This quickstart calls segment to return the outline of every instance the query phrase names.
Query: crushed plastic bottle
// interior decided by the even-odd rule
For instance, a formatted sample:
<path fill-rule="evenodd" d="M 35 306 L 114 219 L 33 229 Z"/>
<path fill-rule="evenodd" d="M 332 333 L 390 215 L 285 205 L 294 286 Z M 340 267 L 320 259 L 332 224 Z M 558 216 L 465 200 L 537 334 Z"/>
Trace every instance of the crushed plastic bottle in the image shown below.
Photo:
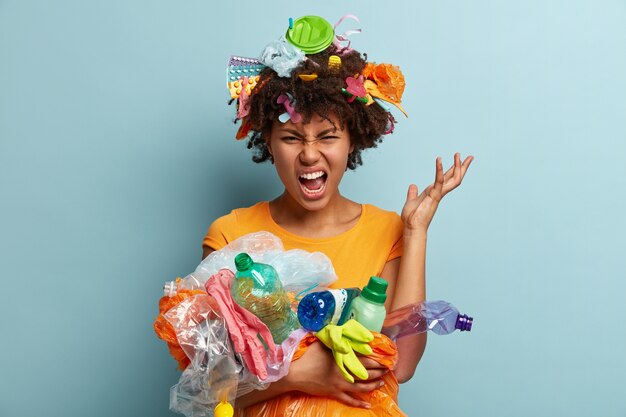
<path fill-rule="evenodd" d="M 383 326 L 382 333 L 395 340 L 408 335 L 431 331 L 439 335 L 448 335 L 456 330 L 463 331 L 471 331 L 473 323 L 473 318 L 459 313 L 458 309 L 451 304 L 442 300 L 425 302 L 408 305 L 387 315 Z"/>
<path fill-rule="evenodd" d="M 257 316 L 268 328 L 275 344 L 280 344 L 288 337 L 291 332 L 299 327 L 296 316 L 291 309 L 289 298 L 283 287 L 276 271 L 271 265 L 260 263 L 255 263 L 247 253 L 240 253 L 235 258 L 235 264 L 237 271 L 231 287 L 231 293 L 235 302 Z"/>

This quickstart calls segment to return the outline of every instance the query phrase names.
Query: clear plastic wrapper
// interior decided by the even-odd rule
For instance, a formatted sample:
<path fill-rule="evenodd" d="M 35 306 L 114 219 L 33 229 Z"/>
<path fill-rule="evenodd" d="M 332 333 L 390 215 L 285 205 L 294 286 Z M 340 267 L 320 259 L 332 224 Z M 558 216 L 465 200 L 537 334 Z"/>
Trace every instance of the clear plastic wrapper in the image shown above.
<path fill-rule="evenodd" d="M 270 383 L 278 381 L 287 375 L 293 356 L 296 351 L 301 340 L 307 335 L 307 331 L 303 329 L 299 329 L 291 333 L 291 334 L 278 348 L 276 357 L 268 361 L 267 366 L 268 376 L 264 381 L 260 381 L 259 379 L 244 368 L 239 385 L 237 393 L 237 398 L 254 390 L 258 390 L 265 389 Z"/>
<path fill-rule="evenodd" d="M 170 410 L 184 414 L 189 417 L 212 417 L 214 407 L 222 400 L 231 401 L 236 398 L 239 381 L 239 374 L 242 368 L 235 358 L 224 321 L 214 308 L 215 304 L 211 297 L 207 295 L 196 295 L 185 300 L 165 314 L 166 318 L 174 328 L 178 339 L 181 346 L 191 360 L 190 364 L 183 372 L 177 384 L 170 389 Z"/>
<path fill-rule="evenodd" d="M 285 290 L 292 293 L 301 295 L 313 291 L 324 289 L 334 282 L 337 278 L 331 261 L 326 255 L 320 252 L 309 252 L 298 249 L 285 251 L 281 241 L 277 236 L 265 231 L 249 234 L 237 239 L 218 251 L 212 252 L 202 261 L 195 271 L 180 281 L 181 288 L 191 289 L 204 288 L 204 283 L 213 275 L 221 269 L 225 268 L 236 271 L 234 260 L 237 254 L 244 252 L 248 253 L 257 262 L 269 264 L 275 268 Z"/>
<path fill-rule="evenodd" d="M 267 45 L 264 49 L 259 59 L 263 64 L 271 68 L 277 73 L 279 77 L 289 77 L 295 68 L 306 59 L 304 52 L 287 41 L 284 36 L 283 36 Z"/>
<path fill-rule="evenodd" d="M 288 372 L 293 355 L 306 331 L 300 329 L 295 331 L 278 347 L 273 355 L 268 355 L 266 365 L 268 376 L 262 381 L 242 365 L 243 361 L 233 348 L 226 323 L 222 317 L 216 300 L 208 294 L 197 294 L 183 300 L 165 313 L 164 317 L 173 328 L 180 346 L 191 362 L 183 372 L 178 383 L 170 389 L 170 410 L 192 417 L 212 417 L 214 407 L 221 401 L 233 402 L 236 398 L 252 391 L 265 389 L 271 383 L 283 378 Z"/>

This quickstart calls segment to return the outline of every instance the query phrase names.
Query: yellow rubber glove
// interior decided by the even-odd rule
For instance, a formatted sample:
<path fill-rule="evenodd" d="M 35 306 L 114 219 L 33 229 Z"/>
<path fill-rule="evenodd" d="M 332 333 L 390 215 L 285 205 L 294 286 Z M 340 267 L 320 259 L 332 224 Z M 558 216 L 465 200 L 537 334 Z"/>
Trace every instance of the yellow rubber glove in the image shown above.
<path fill-rule="evenodd" d="M 370 355 L 372 350 L 368 343 L 372 341 L 374 337 L 370 331 L 354 319 L 352 319 L 340 326 L 332 325 L 328 325 L 316 333 L 316 337 L 325 345 L 332 350 L 333 355 L 341 373 L 348 382 L 354 383 L 354 379 L 353 375 L 362 380 L 368 379 L 368 372 L 356 355 L 355 351 L 363 355 Z"/>

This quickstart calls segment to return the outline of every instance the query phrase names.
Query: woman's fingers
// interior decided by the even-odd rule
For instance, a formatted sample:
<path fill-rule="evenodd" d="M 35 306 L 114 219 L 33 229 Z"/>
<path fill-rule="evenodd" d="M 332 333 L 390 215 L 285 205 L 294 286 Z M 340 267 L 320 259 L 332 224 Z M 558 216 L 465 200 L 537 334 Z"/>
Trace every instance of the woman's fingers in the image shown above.
<path fill-rule="evenodd" d="M 407 192 L 407 201 L 413 200 L 417 198 L 419 194 L 417 185 L 413 184 L 410 184 L 410 185 Z"/>
<path fill-rule="evenodd" d="M 371 381 L 378 380 L 388 372 L 388 368 L 379 368 L 375 369 L 368 369 L 368 379 L 365 381 Z"/>
<path fill-rule="evenodd" d="M 366 356 L 362 355 L 357 355 L 357 356 L 366 369 L 387 369 L 387 367 L 372 359 Z"/>
<path fill-rule="evenodd" d="M 461 169 L 462 167 L 462 173 L 461 177 L 465 177 L 464 176 L 467 170 L 472 162 L 474 158 L 471 154 L 470 156 L 466 157 L 465 161 L 464 159 Z"/>
<path fill-rule="evenodd" d="M 464 177 L 466 172 L 470 165 L 473 160 L 473 156 L 468 156 L 462 163 L 459 153 L 455 153 L 454 158 L 454 162 L 451 173 L 446 179 L 443 189 L 443 196 L 460 185 Z"/>
<path fill-rule="evenodd" d="M 379 379 L 375 380 L 354 383 L 350 389 L 351 392 L 367 393 L 379 388 L 384 385 L 383 381 Z"/>
<path fill-rule="evenodd" d="M 418 188 L 415 184 L 411 184 L 408 189 L 406 201 L 403 208 L 401 215 L 404 217 L 409 216 L 412 211 L 419 205 L 419 200 L 420 196 L 418 192 Z"/>
<path fill-rule="evenodd" d="M 436 207 L 439 202 L 446 194 L 460 185 L 474 157 L 470 155 L 461 162 L 461 156 L 458 152 L 454 154 L 454 163 L 444 174 L 442 160 L 441 156 L 436 158 L 436 170 L 435 181 L 427 187 L 420 193 L 416 184 L 411 184 L 407 192 L 407 199 L 404 207 L 402 213 L 403 218 L 410 216 L 421 206 L 426 197 L 430 197 L 433 201 Z"/>
<path fill-rule="evenodd" d="M 444 174 L 444 181 L 448 181 L 449 179 L 453 177 L 455 169 L 455 165 L 453 164 Z"/>
<path fill-rule="evenodd" d="M 432 188 L 431 192 L 429 194 L 432 198 L 438 201 L 442 196 L 444 184 L 444 175 L 443 170 L 442 161 L 441 157 L 436 157 L 436 172 L 435 181 Z"/>
<path fill-rule="evenodd" d="M 461 173 L 461 164 L 460 153 L 456 152 L 454 156 L 454 173 L 453 178 L 457 181 L 457 179 L 460 183 Z"/>

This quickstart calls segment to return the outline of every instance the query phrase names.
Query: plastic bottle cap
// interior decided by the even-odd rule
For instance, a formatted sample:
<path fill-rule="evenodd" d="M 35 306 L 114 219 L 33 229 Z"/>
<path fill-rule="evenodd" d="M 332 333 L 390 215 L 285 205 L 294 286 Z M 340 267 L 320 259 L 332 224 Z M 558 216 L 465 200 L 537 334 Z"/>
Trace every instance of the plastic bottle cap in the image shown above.
<path fill-rule="evenodd" d="M 457 329 L 461 331 L 471 331 L 472 326 L 473 322 L 473 318 L 466 315 L 461 315 L 460 313 L 457 317 L 455 324 L 455 329 Z"/>
<path fill-rule="evenodd" d="M 239 253 L 235 258 L 235 265 L 237 270 L 240 271 L 245 271 L 251 268 L 253 264 L 253 261 L 251 257 L 246 253 Z"/>
<path fill-rule="evenodd" d="M 176 293 L 176 285 L 174 281 L 170 281 L 165 283 L 163 288 L 164 292 L 164 296 L 173 297 Z"/>
<path fill-rule="evenodd" d="M 374 276 L 372 276 L 369 281 L 366 287 L 362 290 L 361 296 L 366 299 L 375 303 L 384 304 L 387 297 L 386 291 L 388 286 L 388 282 L 382 278 Z"/>
<path fill-rule="evenodd" d="M 286 39 L 292 44 L 303 51 L 306 54 L 313 54 L 321 52 L 330 46 L 335 38 L 334 30 L 331 24 L 321 17 L 310 15 L 301 17 L 293 21 L 293 25 L 287 30 Z"/>

